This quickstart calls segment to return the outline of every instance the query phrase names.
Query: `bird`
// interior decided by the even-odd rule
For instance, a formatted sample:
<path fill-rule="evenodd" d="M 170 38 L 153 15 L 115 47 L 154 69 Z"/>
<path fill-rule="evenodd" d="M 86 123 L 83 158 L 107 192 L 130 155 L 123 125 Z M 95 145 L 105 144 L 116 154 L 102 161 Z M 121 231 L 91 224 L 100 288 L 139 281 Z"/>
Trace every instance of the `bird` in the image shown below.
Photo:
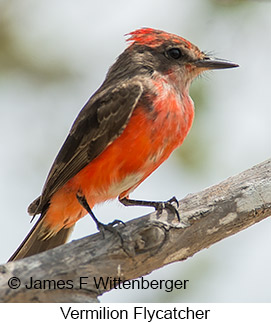
<path fill-rule="evenodd" d="M 209 70 L 233 68 L 239 66 L 233 62 L 212 57 L 187 40 L 177 35 L 152 28 L 141 28 L 127 34 L 128 45 L 109 69 L 103 83 L 82 108 L 74 122 L 65 141 L 55 159 L 49 172 L 40 196 L 29 205 L 28 211 L 31 216 L 39 215 L 38 220 L 18 248 L 8 261 L 18 260 L 48 250 L 65 243 L 68 239 L 77 221 L 89 213 L 95 222 L 99 231 L 112 230 L 122 221 L 117 220 L 105 225 L 97 219 L 92 210 L 94 206 L 105 201 L 117 198 L 124 206 L 139 205 L 154 207 L 158 212 L 165 208 L 175 212 L 179 219 L 179 215 L 174 204 L 176 197 L 164 202 L 136 200 L 130 199 L 130 194 L 182 144 L 192 125 L 194 114 L 194 104 L 189 95 L 189 88 L 193 80 L 205 71 Z"/>

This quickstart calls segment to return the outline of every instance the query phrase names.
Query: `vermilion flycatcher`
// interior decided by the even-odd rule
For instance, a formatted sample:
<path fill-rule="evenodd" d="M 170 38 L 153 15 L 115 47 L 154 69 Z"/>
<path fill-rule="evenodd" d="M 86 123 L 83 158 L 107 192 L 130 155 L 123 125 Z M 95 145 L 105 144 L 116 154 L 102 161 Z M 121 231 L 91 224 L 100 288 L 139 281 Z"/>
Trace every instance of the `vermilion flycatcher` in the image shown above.
<path fill-rule="evenodd" d="M 110 229 L 118 220 L 106 226 L 98 221 L 91 210 L 94 205 L 117 197 L 122 204 L 153 206 L 159 211 L 163 208 L 175 209 L 172 204 L 174 198 L 166 202 L 135 201 L 129 199 L 129 194 L 164 161 L 168 158 L 174 149 L 181 145 L 192 124 L 194 112 L 193 102 L 189 96 L 189 87 L 193 79 L 205 70 L 230 68 L 239 66 L 232 62 L 211 58 L 188 41 L 176 35 L 149 28 L 143 28 L 130 33 L 129 46 L 118 58 L 114 65 L 109 70 L 105 80 L 101 86 L 81 110 L 51 168 L 40 197 L 30 204 L 28 210 L 31 215 L 41 214 L 36 224 L 10 259 L 10 261 L 26 257 L 57 246 L 66 242 L 76 222 L 88 213 L 92 216 L 99 230 Z"/>

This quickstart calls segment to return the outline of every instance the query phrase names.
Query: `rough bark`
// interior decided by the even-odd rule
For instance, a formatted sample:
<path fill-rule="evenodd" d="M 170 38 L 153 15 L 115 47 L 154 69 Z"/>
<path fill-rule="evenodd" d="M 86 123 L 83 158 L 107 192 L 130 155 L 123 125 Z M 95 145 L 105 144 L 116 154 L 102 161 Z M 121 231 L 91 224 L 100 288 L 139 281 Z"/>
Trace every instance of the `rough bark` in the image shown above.
<path fill-rule="evenodd" d="M 220 183 L 195 194 L 190 194 L 180 201 L 179 211 L 182 219 L 180 224 L 175 216 L 164 211 L 160 217 L 153 213 L 127 222 L 125 227 L 121 226 L 117 228 L 124 239 L 123 244 L 117 235 L 106 232 L 105 238 L 99 233 L 72 242 L 65 245 L 28 258 L 0 266 L 0 302 L 96 302 L 98 297 L 111 287 L 96 289 L 93 278 L 108 277 L 119 278 L 123 280 L 134 279 L 173 262 L 184 260 L 197 252 L 258 222 L 271 215 L 271 159 L 270 159 Z M 52 280 L 46 283 L 45 289 L 28 289 L 24 286 L 29 282 L 30 277 L 37 281 Z M 19 277 L 21 284 L 19 288 L 13 289 L 8 286 L 8 282 L 11 277 Z M 87 283 L 80 286 L 80 277 L 85 277 L 82 282 Z M 58 281 L 58 288 L 54 286 Z"/>

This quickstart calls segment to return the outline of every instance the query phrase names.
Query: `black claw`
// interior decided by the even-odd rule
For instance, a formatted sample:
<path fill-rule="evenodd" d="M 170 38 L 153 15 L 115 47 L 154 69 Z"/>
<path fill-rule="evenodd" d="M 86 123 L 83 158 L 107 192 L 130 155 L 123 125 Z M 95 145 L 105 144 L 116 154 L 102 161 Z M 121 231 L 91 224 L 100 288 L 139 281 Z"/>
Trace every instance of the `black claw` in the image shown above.
<path fill-rule="evenodd" d="M 112 222 L 107 224 L 109 225 L 113 226 L 112 227 L 116 225 L 122 224 L 124 227 L 126 225 L 125 222 L 124 222 L 120 220 L 116 219 Z"/>
<path fill-rule="evenodd" d="M 168 209 L 170 212 L 175 213 L 178 219 L 178 221 L 180 221 L 180 217 L 179 213 L 177 209 L 179 207 L 179 203 L 175 196 L 165 202 L 155 202 L 155 204 L 154 206 L 156 210 L 158 215 L 160 215 L 162 213 L 163 209 Z M 175 202 L 177 205 L 177 207 L 176 207 L 171 203 Z"/>
<path fill-rule="evenodd" d="M 177 205 L 177 209 L 179 206 L 179 202 L 175 196 L 172 197 L 172 198 L 167 201 L 172 204 L 174 201 Z"/>
<path fill-rule="evenodd" d="M 99 222 L 97 225 L 98 230 L 102 233 L 104 239 L 105 235 L 105 231 L 109 231 L 110 232 L 116 236 L 118 236 L 123 243 L 123 238 L 119 231 L 118 230 L 115 226 L 121 224 L 125 226 L 125 223 L 123 221 L 119 220 L 114 220 L 113 222 L 106 224 Z"/>

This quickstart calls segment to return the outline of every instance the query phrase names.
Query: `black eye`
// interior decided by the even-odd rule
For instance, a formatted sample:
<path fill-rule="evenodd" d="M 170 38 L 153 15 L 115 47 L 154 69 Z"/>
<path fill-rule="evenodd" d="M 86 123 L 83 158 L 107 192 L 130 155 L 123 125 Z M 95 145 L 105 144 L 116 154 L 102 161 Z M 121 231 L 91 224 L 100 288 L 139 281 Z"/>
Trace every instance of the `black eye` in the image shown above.
<path fill-rule="evenodd" d="M 168 56 L 174 59 L 178 59 L 182 57 L 183 55 L 180 49 L 178 48 L 172 48 L 167 51 Z"/>

